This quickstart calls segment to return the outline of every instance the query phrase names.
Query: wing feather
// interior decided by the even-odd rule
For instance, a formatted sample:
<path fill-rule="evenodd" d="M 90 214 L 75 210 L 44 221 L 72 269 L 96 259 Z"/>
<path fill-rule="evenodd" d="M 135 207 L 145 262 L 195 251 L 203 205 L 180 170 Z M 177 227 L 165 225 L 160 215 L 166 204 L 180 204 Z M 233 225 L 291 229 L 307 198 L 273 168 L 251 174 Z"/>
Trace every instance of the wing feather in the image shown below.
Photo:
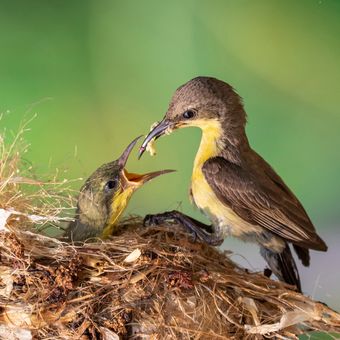
<path fill-rule="evenodd" d="M 230 207 L 242 218 L 250 223 L 259 225 L 269 230 L 275 234 L 295 244 L 308 248 L 319 250 L 326 250 L 327 246 L 323 241 L 316 233 L 315 229 L 307 214 L 298 200 L 271 168 L 271 178 L 263 171 L 261 181 L 249 171 L 245 171 L 244 169 L 237 165 L 228 161 L 222 157 L 214 157 L 205 162 L 202 168 L 204 174 L 207 181 L 219 199 L 225 204 Z M 272 176 L 276 180 L 271 180 Z"/>

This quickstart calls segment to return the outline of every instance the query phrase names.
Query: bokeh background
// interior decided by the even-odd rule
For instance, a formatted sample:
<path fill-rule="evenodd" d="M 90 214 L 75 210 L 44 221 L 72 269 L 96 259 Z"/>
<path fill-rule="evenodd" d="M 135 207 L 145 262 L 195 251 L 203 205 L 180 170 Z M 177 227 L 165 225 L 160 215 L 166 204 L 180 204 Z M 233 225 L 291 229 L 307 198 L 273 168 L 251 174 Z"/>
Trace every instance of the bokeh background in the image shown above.
<path fill-rule="evenodd" d="M 48 174 L 58 167 L 67 179 L 87 177 L 96 167 L 117 157 L 128 143 L 136 136 L 148 132 L 151 124 L 163 116 L 173 91 L 181 84 L 198 75 L 214 76 L 232 84 L 244 99 L 249 121 L 247 131 L 252 146 L 270 162 L 302 201 L 320 233 L 330 246 L 327 253 L 313 253 L 311 269 L 301 268 L 302 281 L 305 292 L 335 308 L 340 308 L 340 202 L 340 144 L 340 0 L 235 1 L 217 0 L 212 1 L 186 0 L 159 1 L 155 0 L 134 1 L 40 0 L 0 0 L 0 110 L 4 115 L 0 127 L 15 131 L 22 120 L 39 114 L 31 123 L 25 138 L 32 144 L 28 157 L 39 174 Z M 137 150 L 128 163 L 128 170 L 143 171 L 165 168 L 179 169 L 177 173 L 162 177 L 142 188 L 133 198 L 127 213 L 153 213 L 176 208 L 205 221 L 204 217 L 189 204 L 188 192 L 193 160 L 199 144 L 200 130 L 184 129 L 158 141 L 158 157 L 145 156 L 137 162 Z M 264 265 L 256 247 L 228 239 L 222 247 L 235 251 L 234 259 L 255 270 L 262 270 Z M 78 189 L 82 182 L 77 182 L 73 185 Z"/>

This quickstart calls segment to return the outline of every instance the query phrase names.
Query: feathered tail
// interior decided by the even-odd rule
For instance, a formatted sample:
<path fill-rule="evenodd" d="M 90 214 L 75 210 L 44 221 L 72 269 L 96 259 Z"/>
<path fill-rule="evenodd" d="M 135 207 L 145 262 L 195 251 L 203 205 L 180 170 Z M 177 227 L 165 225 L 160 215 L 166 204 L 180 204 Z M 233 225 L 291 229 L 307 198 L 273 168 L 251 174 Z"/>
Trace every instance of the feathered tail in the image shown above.
<path fill-rule="evenodd" d="M 261 247 L 261 254 L 264 258 L 268 264 L 273 273 L 277 276 L 279 280 L 283 281 L 291 285 L 295 285 L 300 293 L 301 291 L 301 284 L 299 275 L 297 267 L 288 244 L 286 243 L 285 249 L 280 253 L 275 252 L 267 248 Z"/>

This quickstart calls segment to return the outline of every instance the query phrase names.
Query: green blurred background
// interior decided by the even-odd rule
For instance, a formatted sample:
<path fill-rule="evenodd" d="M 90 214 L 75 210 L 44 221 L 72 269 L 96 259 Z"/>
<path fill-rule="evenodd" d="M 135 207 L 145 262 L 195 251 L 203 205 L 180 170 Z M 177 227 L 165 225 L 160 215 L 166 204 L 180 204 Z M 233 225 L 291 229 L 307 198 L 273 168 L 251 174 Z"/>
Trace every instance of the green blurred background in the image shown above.
<path fill-rule="evenodd" d="M 57 167 L 65 171 L 65 178 L 87 177 L 96 167 L 117 157 L 133 138 L 148 131 L 151 124 L 163 116 L 173 91 L 181 84 L 198 75 L 214 76 L 232 84 L 244 99 L 249 121 L 247 129 L 252 146 L 274 166 L 302 201 L 320 233 L 330 246 L 327 254 L 313 253 L 311 269 L 301 269 L 304 290 L 309 294 L 328 303 L 335 308 L 340 308 L 339 233 L 340 116 L 339 112 L 340 82 L 340 0 L 263 1 L 255 0 L 222 1 L 176 0 L 168 1 L 146 0 L 142 1 L 32 0 L 0 0 L 0 111 L 5 113 L 0 125 L 15 131 L 22 120 L 38 112 L 38 116 L 30 125 L 31 131 L 25 135 L 32 148 L 27 157 L 42 175 L 51 172 Z M 157 158 L 146 156 L 137 162 L 137 150 L 128 163 L 128 170 L 143 171 L 165 168 L 178 169 L 178 173 L 162 177 L 142 188 L 132 199 L 128 212 L 141 214 L 152 213 L 177 208 L 200 219 L 205 220 L 190 204 L 187 196 L 193 161 L 200 137 L 200 130 L 185 129 L 159 141 Z M 264 265 L 255 247 L 228 239 L 223 246 L 247 257 L 247 261 L 235 255 L 234 259 L 260 271 Z"/>

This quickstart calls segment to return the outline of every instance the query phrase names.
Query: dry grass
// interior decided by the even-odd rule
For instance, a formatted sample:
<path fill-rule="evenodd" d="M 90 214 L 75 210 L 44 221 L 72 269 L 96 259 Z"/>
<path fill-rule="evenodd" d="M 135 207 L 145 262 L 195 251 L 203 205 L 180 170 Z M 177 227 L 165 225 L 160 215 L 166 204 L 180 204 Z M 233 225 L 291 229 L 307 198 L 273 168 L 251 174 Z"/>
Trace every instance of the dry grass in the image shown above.
<path fill-rule="evenodd" d="M 96 240 L 80 245 L 71 245 L 56 239 L 34 233 L 31 228 L 39 221 L 44 225 L 58 222 L 60 214 L 64 216 L 74 205 L 74 198 L 71 192 L 62 188 L 61 183 L 55 179 L 47 184 L 35 179 L 21 159 L 22 148 L 16 149 L 20 138 L 8 146 L 1 142 L 0 175 L 0 224 L 2 228 L 0 234 L 0 337 L 8 339 L 98 339 L 140 338 L 157 339 L 235 339 L 296 338 L 298 334 L 313 330 L 332 332 L 340 331 L 340 315 L 320 303 L 293 291 L 285 284 L 268 279 L 261 274 L 250 273 L 234 264 L 228 255 L 206 245 L 191 242 L 179 226 L 143 227 L 139 218 L 130 219 L 123 223 L 120 234 L 106 241 Z"/>
<path fill-rule="evenodd" d="M 49 176 L 47 180 L 41 179 L 37 180 L 34 172 L 33 167 L 25 158 L 29 146 L 24 139 L 24 135 L 28 128 L 30 121 L 26 121 L 20 127 L 18 132 L 14 134 L 9 131 L 0 131 L 0 230 L 5 227 L 3 223 L 6 216 L 16 220 L 15 226 L 24 229 L 35 227 L 34 228 L 40 231 L 52 225 L 59 229 L 61 221 L 68 221 L 73 218 L 74 210 L 74 206 L 76 202 L 75 194 L 71 188 L 71 181 L 65 180 L 59 180 L 59 172 L 57 168 L 54 174 Z M 0 123 L 3 117 L 0 114 Z M 11 226 L 11 222 L 7 225 Z"/>

